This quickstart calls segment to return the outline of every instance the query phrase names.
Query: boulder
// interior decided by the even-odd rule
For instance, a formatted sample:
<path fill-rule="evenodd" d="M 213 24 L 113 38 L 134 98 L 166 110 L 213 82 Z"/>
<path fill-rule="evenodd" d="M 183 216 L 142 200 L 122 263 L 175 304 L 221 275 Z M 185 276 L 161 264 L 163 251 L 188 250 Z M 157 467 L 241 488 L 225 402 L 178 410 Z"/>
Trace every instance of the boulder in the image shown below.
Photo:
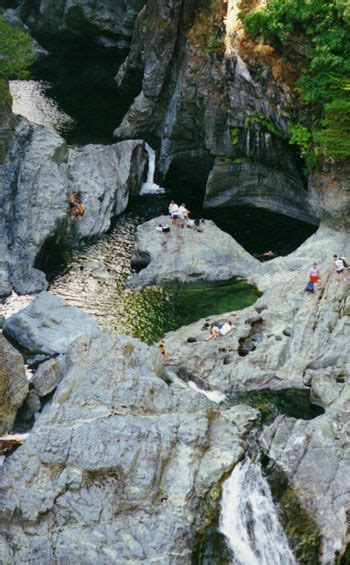
<path fill-rule="evenodd" d="M 20 408 L 28 392 L 28 382 L 26 377 L 23 357 L 5 338 L 1 333 L 0 336 L 0 435 L 7 434 L 11 429 L 15 419 L 17 410 Z"/>
<path fill-rule="evenodd" d="M 63 377 L 65 365 L 65 359 L 64 355 L 60 355 L 60 356 L 50 359 L 39 365 L 31 380 L 31 384 L 40 398 L 45 396 L 55 390 L 58 385 L 61 381 Z"/>
<path fill-rule="evenodd" d="M 31 354 L 36 353 L 54 355 L 65 353 L 71 344 L 79 337 L 83 335 L 97 335 L 99 330 L 95 322 L 83 311 L 71 306 L 61 298 L 44 291 L 26 308 L 8 318 L 4 325 L 4 334 L 8 336 Z"/>
<path fill-rule="evenodd" d="M 11 151 L 5 164 L 0 167 L 0 209 L 1 213 L 0 226 L 0 295 L 10 294 L 11 286 L 20 294 L 32 293 L 46 289 L 48 285 L 45 275 L 33 265 L 42 247 L 44 256 L 52 251 L 46 250 L 45 245 L 59 241 L 60 246 L 67 245 L 69 240 L 98 235 L 108 230 L 114 217 L 123 212 L 128 204 L 129 192 L 136 192 L 141 183 L 147 162 L 147 154 L 142 141 L 132 140 L 107 146 L 95 145 L 68 149 L 63 138 L 50 128 L 29 122 L 23 118 L 16 118 L 14 125 L 15 130 Z M 69 220 L 67 198 L 74 191 L 80 191 L 85 205 L 85 214 L 80 222 Z"/>
<path fill-rule="evenodd" d="M 51 406 L 37 419 L 32 432 L 22 447 L 4 462 L 0 490 L 0 510 L 3 526 L 0 539 L 0 555 L 3 562 L 25 562 L 33 559 L 40 562 L 62 561 L 107 564 L 113 562 L 141 562 L 190 563 L 194 537 L 199 518 L 199 502 L 213 486 L 217 487 L 225 475 L 242 456 L 247 447 L 244 437 L 257 416 L 257 411 L 246 406 L 219 410 L 217 406 L 182 383 L 165 383 L 163 359 L 156 348 L 151 348 L 134 339 L 119 336 L 111 331 L 103 331 L 98 337 L 82 337 L 67 351 L 65 375 L 54 396 Z"/>
<path fill-rule="evenodd" d="M 171 224 L 171 218 L 163 216 L 153 219 L 137 227 L 135 246 L 132 261 L 132 265 L 143 267 L 141 271 L 130 276 L 126 284 L 131 287 L 139 287 L 154 283 L 163 283 L 175 280 L 186 282 L 223 280 L 238 276 L 246 276 L 259 268 L 259 262 L 250 255 L 228 234 L 222 231 L 211 220 L 203 220 L 199 227 L 186 228 L 173 228 L 167 233 L 156 232 L 156 227 L 160 224 Z"/>

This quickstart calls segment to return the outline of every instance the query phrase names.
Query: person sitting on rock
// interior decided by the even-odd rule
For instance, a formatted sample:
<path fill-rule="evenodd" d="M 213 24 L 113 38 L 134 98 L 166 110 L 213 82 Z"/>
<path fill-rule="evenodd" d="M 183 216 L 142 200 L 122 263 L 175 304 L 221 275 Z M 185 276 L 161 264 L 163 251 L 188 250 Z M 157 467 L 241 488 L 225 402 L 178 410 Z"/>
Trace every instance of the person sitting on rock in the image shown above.
<path fill-rule="evenodd" d="M 172 218 L 172 223 L 173 227 L 177 227 L 178 213 L 179 208 L 177 204 L 176 204 L 174 200 L 172 200 L 169 205 L 169 212 Z"/>
<path fill-rule="evenodd" d="M 160 343 L 159 346 L 159 350 L 163 357 L 165 362 L 169 360 L 169 355 L 165 348 L 163 343 Z"/>
<path fill-rule="evenodd" d="M 235 327 L 230 319 L 227 321 L 221 324 L 215 324 L 211 327 L 211 331 L 210 336 L 208 336 L 205 340 L 205 341 L 209 341 L 209 340 L 218 338 L 220 336 L 224 336 L 228 333 Z"/>
<path fill-rule="evenodd" d="M 76 208 L 78 201 L 78 193 L 75 191 L 74 190 L 68 198 L 69 206 L 69 212 L 70 220 L 73 220 L 76 216 Z"/>

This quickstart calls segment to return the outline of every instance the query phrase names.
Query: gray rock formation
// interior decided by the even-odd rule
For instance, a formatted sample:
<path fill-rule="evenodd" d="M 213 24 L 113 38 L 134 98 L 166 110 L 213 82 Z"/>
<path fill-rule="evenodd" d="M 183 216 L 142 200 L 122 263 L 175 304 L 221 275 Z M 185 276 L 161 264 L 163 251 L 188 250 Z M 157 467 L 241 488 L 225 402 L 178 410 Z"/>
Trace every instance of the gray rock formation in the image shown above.
<path fill-rule="evenodd" d="M 286 84 L 276 79 L 271 68 L 261 56 L 245 53 L 237 32 L 226 38 L 226 53 L 224 48 L 226 11 L 232 7 L 230 3 L 223 3 L 222 13 L 216 15 L 213 31 L 216 47 L 209 47 L 210 37 L 204 49 L 196 39 L 196 29 L 201 25 L 196 7 L 208 11 L 207 19 L 213 18 L 209 2 L 203 9 L 203 3 L 197 0 L 163 2 L 155 0 L 147 3 L 137 18 L 130 54 L 118 72 L 117 83 L 124 87 L 131 83 L 136 73 L 143 74 L 142 89 L 114 134 L 121 139 L 139 137 L 160 139 L 159 167 L 167 186 L 175 179 L 203 187 L 208 179 L 205 202 L 207 206 L 228 206 L 247 203 L 265 208 L 311 222 L 315 219 L 306 198 L 300 164 L 293 149 L 288 143 L 289 131 L 288 121 L 292 118 L 293 99 L 290 90 Z"/>
<path fill-rule="evenodd" d="M 11 429 L 15 419 L 16 413 L 22 404 L 28 392 L 28 382 L 26 376 L 23 358 L 19 352 L 0 334 L 0 435 L 8 433 Z"/>
<path fill-rule="evenodd" d="M 333 249 L 346 255 L 348 242 L 346 234 L 337 233 L 327 229 L 321 229 L 289 256 L 258 265 L 257 271 L 247 277 L 249 281 L 256 283 L 258 288 L 265 291 L 262 297 L 252 306 L 241 311 L 237 315 L 213 316 L 166 335 L 165 344 L 174 366 L 179 370 L 206 388 L 218 389 L 223 392 L 242 391 L 265 388 L 309 387 L 314 370 L 318 371 L 323 358 L 330 371 L 350 374 L 347 358 L 350 358 L 348 317 L 345 313 L 347 287 L 345 283 L 336 287 L 332 264 Z M 315 260 L 319 261 L 324 288 L 321 300 L 304 292 L 310 266 Z M 213 323 L 219 319 L 231 319 L 237 327 L 225 337 L 207 342 L 205 338 L 209 336 L 209 330 L 202 329 L 205 322 Z M 196 342 L 186 341 L 193 336 Z"/>
<path fill-rule="evenodd" d="M 39 398 L 44 397 L 56 389 L 58 385 L 61 381 L 64 375 L 65 367 L 65 355 L 60 355 L 60 356 L 50 359 L 40 364 L 30 382 Z"/>
<path fill-rule="evenodd" d="M 49 128 L 28 122 L 22 118 L 15 121 L 15 133 L 9 158 L 0 169 L 1 190 L 0 195 L 0 243 L 3 253 L 0 260 L 0 295 L 10 293 L 10 283 L 16 291 L 23 294 L 47 289 L 47 282 L 43 273 L 34 268 L 35 259 L 48 238 L 59 238 L 62 245 L 70 237 L 77 239 L 103 233 L 109 228 L 113 218 L 125 210 L 130 192 L 135 192 L 141 183 L 147 160 L 147 154 L 141 141 L 128 141 L 108 146 L 90 145 L 75 149 L 68 149 L 63 138 Z M 75 190 L 81 192 L 85 207 L 85 215 L 81 221 L 69 222 L 67 197 Z"/>
<path fill-rule="evenodd" d="M 5 321 L 3 332 L 23 348 L 32 353 L 55 355 L 65 353 L 71 344 L 79 337 L 83 335 L 97 335 L 99 330 L 95 322 L 83 311 L 71 306 L 61 298 L 44 291 L 27 307 Z"/>
<path fill-rule="evenodd" d="M 135 18 L 144 4 L 144 0 L 133 0 L 126 2 L 122 0 L 111 1 L 77 0 L 35 0 L 31 3 L 26 0 L 20 0 L 18 12 L 34 34 L 54 36 L 63 33 L 92 39 L 104 45 L 124 47 L 130 43 Z"/>
<path fill-rule="evenodd" d="M 210 220 L 203 221 L 199 227 L 185 228 L 173 228 L 167 233 L 156 232 L 156 227 L 160 224 L 170 224 L 170 217 L 162 216 L 151 220 L 137 227 L 135 246 L 131 264 L 146 266 L 141 271 L 130 276 L 126 284 L 131 287 L 139 287 L 154 283 L 162 283 L 177 280 L 184 282 L 192 282 L 202 280 L 223 280 L 238 276 L 246 276 L 259 268 L 259 262 L 251 256 L 228 234 L 222 231 Z"/>
<path fill-rule="evenodd" d="M 330 170 L 320 173 L 312 173 L 309 178 L 308 195 L 311 207 L 316 217 L 330 225 L 336 230 L 343 229 L 350 230 L 350 163 L 348 159 L 340 166 L 333 166 Z"/>
<path fill-rule="evenodd" d="M 94 338 L 80 338 L 66 354 L 66 372 L 49 408 L 37 421 L 29 438 L 3 465 L 0 489 L 0 512 L 3 524 L 0 539 L 0 560 L 7 563 L 34 561 L 46 563 L 56 561 L 93 563 L 160 562 L 179 564 L 190 563 L 194 533 L 198 520 L 198 501 L 215 486 L 242 456 L 246 448 L 244 436 L 257 416 L 256 410 L 242 406 L 219 411 L 216 405 L 176 380 L 169 385 L 160 352 L 135 340 L 106 331 Z"/>

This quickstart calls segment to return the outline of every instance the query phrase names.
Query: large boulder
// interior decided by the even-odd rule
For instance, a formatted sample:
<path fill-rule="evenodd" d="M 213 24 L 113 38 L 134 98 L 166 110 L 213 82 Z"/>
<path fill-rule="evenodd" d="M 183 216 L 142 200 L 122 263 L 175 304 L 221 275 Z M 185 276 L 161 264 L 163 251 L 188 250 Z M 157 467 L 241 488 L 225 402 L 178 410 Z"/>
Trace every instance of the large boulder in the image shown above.
<path fill-rule="evenodd" d="M 22 118 L 15 120 L 15 130 L 11 152 L 5 164 L 0 167 L 0 208 L 2 215 L 0 222 L 0 247 L 4 247 L 0 262 L 0 295 L 9 293 L 11 283 L 14 289 L 21 294 L 37 292 L 48 287 L 45 275 L 33 266 L 40 250 L 48 240 L 58 240 L 64 245 L 70 237 L 77 239 L 100 234 L 108 230 L 114 217 L 124 211 L 127 206 L 130 192 L 136 192 L 141 183 L 147 162 L 147 154 L 142 141 L 132 140 L 107 146 L 91 145 L 75 149 L 68 149 L 64 139 L 53 130 L 44 126 L 30 123 Z M 74 191 L 80 191 L 85 205 L 85 214 L 81 221 L 69 222 L 67 197 Z"/>
<path fill-rule="evenodd" d="M 130 338 L 121 337 L 111 331 L 104 331 L 96 338 L 87 337 L 79 339 L 66 354 L 66 372 L 49 409 L 37 421 L 27 441 L 4 463 L 0 488 L 0 512 L 3 524 L 0 540 L 0 560 L 6 562 L 45 562 L 60 561 L 107 564 L 112 563 L 141 562 L 190 563 L 194 534 L 198 526 L 198 502 L 215 486 L 218 493 L 218 484 L 244 453 L 247 446 L 243 438 L 258 413 L 252 408 L 241 406 L 219 411 L 216 405 L 178 381 L 170 382 L 164 371 L 163 359 L 157 350 Z"/>
<path fill-rule="evenodd" d="M 8 336 L 31 354 L 42 354 L 55 355 L 65 353 L 73 342 L 82 335 L 91 335 L 96 336 L 99 332 L 97 325 L 84 311 L 71 306 L 61 298 L 44 291 L 26 308 L 15 314 L 6 320 L 3 328 L 4 334 Z"/>
<path fill-rule="evenodd" d="M 21 355 L 5 338 L 1 333 L 0 335 L 0 435 L 8 433 L 11 429 L 14 422 L 17 410 L 20 408 L 28 392 L 28 381 L 25 372 L 24 361 Z"/>
<path fill-rule="evenodd" d="M 161 233 L 155 230 L 159 224 L 168 224 L 172 221 L 166 216 L 153 219 L 137 227 L 135 246 L 132 259 L 132 265 L 145 267 L 139 272 L 130 276 L 127 284 L 132 287 L 139 287 L 154 283 L 163 283 L 175 280 L 184 282 L 224 280 L 237 276 L 246 276 L 259 269 L 259 262 L 248 253 L 228 234 L 222 231 L 210 220 L 203 220 L 198 227 L 194 226 L 190 228 L 172 227 L 169 233 Z"/>

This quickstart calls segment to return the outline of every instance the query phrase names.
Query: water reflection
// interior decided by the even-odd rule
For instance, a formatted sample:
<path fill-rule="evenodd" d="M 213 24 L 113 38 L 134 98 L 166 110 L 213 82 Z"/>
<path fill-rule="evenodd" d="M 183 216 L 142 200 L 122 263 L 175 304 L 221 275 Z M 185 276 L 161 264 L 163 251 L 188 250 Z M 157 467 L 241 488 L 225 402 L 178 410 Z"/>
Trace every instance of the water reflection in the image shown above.
<path fill-rule="evenodd" d="M 26 118 L 30 121 L 56 129 L 60 131 L 67 131 L 74 126 L 74 120 L 60 109 L 54 101 L 47 96 L 46 91 L 51 85 L 45 81 L 25 80 L 14 80 L 10 82 L 10 89 L 13 100 L 13 112 Z"/>

